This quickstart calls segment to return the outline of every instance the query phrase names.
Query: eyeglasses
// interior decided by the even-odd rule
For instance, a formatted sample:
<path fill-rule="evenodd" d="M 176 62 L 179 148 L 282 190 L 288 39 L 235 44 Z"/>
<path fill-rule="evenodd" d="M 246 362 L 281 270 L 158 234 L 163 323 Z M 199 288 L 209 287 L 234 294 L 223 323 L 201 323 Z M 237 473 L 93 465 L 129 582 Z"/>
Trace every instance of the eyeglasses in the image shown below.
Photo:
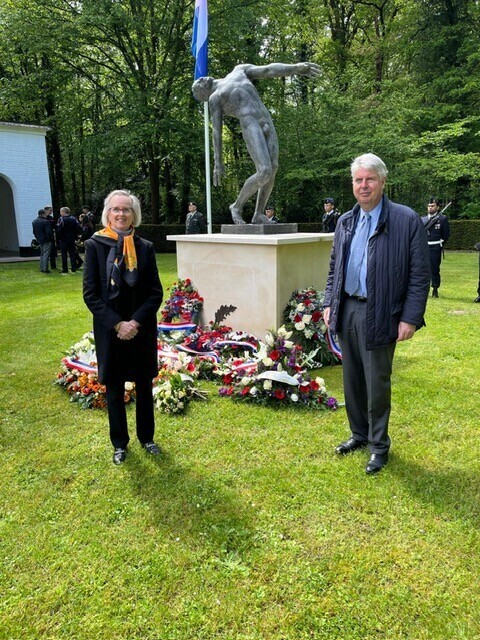
<path fill-rule="evenodd" d="M 116 207 L 114 208 L 110 208 L 109 210 L 111 211 L 115 214 L 123 213 L 124 214 L 129 214 L 133 213 L 133 209 L 128 207 L 124 208 L 120 208 Z"/>

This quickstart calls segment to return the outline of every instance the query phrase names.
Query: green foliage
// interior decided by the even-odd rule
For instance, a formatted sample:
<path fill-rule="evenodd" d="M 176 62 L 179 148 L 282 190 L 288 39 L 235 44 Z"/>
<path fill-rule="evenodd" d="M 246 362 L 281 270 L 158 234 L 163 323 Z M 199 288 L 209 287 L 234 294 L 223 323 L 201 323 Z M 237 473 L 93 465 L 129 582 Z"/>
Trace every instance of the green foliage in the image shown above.
<path fill-rule="evenodd" d="M 451 217 L 479 218 L 479 149 L 480 121 L 477 114 L 480 91 L 480 5 L 473 0 L 385 0 L 381 2 L 310 0 L 233 3 L 209 0 L 210 74 L 222 78 L 238 63 L 292 62 L 310 59 L 320 64 L 323 73 L 316 82 L 294 79 L 257 82 L 260 95 L 273 117 L 280 142 L 280 167 L 272 199 L 284 220 L 314 221 L 326 195 L 335 197 L 342 211 L 350 207 L 352 197 L 348 166 L 353 157 L 368 150 L 380 154 L 389 168 L 388 194 L 421 210 L 430 194 L 452 202 Z M 191 0 L 107 0 L 75 2 L 60 0 L 4 0 L 0 9 L 0 120 L 34 122 L 51 126 L 48 142 L 54 204 L 69 204 L 74 210 L 86 201 L 97 210 L 109 189 L 124 186 L 138 192 L 153 223 L 182 223 L 188 200 L 193 197 L 204 207 L 203 109 L 191 96 L 193 60 L 189 49 L 193 12 Z M 225 118 L 226 183 L 212 193 L 214 222 L 228 222 L 229 208 L 241 184 L 254 171 L 236 120 Z"/>

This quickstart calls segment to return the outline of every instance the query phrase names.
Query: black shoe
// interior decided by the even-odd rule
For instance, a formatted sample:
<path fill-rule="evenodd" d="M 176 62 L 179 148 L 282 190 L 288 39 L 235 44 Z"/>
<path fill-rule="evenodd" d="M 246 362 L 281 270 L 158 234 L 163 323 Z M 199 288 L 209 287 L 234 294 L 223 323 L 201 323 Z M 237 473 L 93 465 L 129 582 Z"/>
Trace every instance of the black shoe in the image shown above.
<path fill-rule="evenodd" d="M 142 444 L 142 447 L 149 453 L 153 455 L 159 455 L 161 452 L 161 450 L 155 442 L 154 443 L 153 441 Z"/>
<path fill-rule="evenodd" d="M 359 441 L 351 437 L 347 441 L 343 442 L 336 447 L 335 451 L 337 454 L 344 455 L 352 452 L 358 449 L 364 448 L 368 443 L 365 441 Z"/>
<path fill-rule="evenodd" d="M 437 288 L 433 288 L 432 293 L 432 298 L 436 298 L 440 297 L 438 295 L 438 290 Z"/>
<path fill-rule="evenodd" d="M 117 465 L 119 465 L 125 461 L 126 455 L 126 449 L 120 448 L 115 448 L 113 455 L 113 463 Z"/>
<path fill-rule="evenodd" d="M 473 301 L 476 303 L 480 303 L 480 295 Z"/>
<path fill-rule="evenodd" d="M 366 467 L 366 474 L 376 474 L 387 464 L 388 460 L 388 454 L 372 454 Z"/>

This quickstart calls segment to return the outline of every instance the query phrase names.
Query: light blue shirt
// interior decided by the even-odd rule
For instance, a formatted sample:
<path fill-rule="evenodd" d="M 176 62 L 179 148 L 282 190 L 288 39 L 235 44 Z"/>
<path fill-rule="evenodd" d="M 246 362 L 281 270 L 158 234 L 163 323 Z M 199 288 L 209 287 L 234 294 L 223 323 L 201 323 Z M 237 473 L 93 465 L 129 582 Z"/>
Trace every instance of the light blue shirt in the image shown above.
<path fill-rule="evenodd" d="M 368 251 L 365 250 L 362 263 L 361 264 L 359 278 L 359 287 L 353 295 L 367 297 L 368 295 L 367 284 L 366 280 L 367 274 L 367 257 Z M 383 197 L 378 204 L 369 213 L 371 217 L 369 233 L 369 239 L 375 234 L 382 208 Z M 360 213 L 357 221 L 357 225 L 366 212 L 360 209 Z M 368 240 L 366 245 L 368 246 Z"/>

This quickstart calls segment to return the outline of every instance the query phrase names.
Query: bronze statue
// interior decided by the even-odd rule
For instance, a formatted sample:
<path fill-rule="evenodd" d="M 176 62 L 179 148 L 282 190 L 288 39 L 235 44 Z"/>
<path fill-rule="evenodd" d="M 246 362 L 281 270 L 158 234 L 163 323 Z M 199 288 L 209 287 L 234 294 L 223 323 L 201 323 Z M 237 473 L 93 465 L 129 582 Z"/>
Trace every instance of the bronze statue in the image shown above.
<path fill-rule="evenodd" d="M 263 213 L 273 188 L 278 165 L 278 138 L 269 112 L 268 112 L 251 80 L 298 75 L 314 78 L 320 74 L 320 67 L 314 63 L 306 62 L 295 64 L 272 63 L 264 66 L 257 66 L 250 64 L 237 65 L 223 80 L 204 76 L 195 81 L 192 87 L 193 94 L 198 100 L 209 103 L 213 128 L 214 160 L 213 183 L 219 187 L 225 168 L 222 161 L 222 123 L 224 115 L 238 117 L 247 149 L 255 165 L 256 172 L 246 180 L 230 210 L 235 224 L 246 224 L 241 214 L 246 201 L 257 191 L 255 211 L 252 220 L 252 224 L 269 224 L 273 222 Z"/>

